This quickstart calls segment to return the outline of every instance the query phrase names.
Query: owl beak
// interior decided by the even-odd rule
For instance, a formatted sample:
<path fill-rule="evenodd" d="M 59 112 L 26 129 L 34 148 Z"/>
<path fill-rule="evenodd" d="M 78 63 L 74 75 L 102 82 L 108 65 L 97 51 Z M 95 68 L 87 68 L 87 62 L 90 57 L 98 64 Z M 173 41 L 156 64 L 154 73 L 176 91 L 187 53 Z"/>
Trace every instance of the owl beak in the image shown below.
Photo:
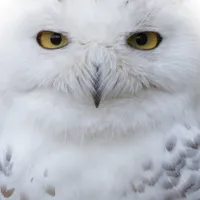
<path fill-rule="evenodd" d="M 101 77 L 100 66 L 95 66 L 96 72 L 94 76 L 93 75 L 93 79 L 92 86 L 93 86 L 92 95 L 95 107 L 98 108 L 100 104 L 102 96 L 101 81 Z"/>
<path fill-rule="evenodd" d="M 100 94 L 97 90 L 96 92 L 94 92 L 93 96 L 92 94 L 93 98 L 94 104 L 96 108 L 98 108 L 100 104 L 101 100 L 101 92 Z"/>

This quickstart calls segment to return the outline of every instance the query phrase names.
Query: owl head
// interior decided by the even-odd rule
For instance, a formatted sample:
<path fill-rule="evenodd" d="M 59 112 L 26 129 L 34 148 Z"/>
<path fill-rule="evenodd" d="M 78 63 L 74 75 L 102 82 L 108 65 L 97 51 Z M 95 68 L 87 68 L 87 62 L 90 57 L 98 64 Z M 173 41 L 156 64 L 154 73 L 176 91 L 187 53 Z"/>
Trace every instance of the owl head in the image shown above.
<path fill-rule="evenodd" d="M 19 95 L 27 95 L 37 92 L 41 95 L 50 95 L 47 100 L 52 103 L 56 99 L 60 98 L 71 101 L 72 105 L 83 106 L 89 110 L 106 110 L 104 114 L 110 109 L 111 114 L 115 107 L 120 107 L 121 111 L 126 107 L 126 111 L 133 113 L 137 110 L 137 114 L 147 113 L 150 108 L 155 108 L 148 112 L 153 113 L 159 105 L 165 106 L 184 96 L 192 96 L 196 94 L 195 90 L 199 84 L 200 62 L 200 42 L 198 30 L 193 14 L 185 1 L 163 0 L 60 0 L 9 0 L 0 2 L 0 39 L 1 43 L 0 54 L 0 90 Z"/>

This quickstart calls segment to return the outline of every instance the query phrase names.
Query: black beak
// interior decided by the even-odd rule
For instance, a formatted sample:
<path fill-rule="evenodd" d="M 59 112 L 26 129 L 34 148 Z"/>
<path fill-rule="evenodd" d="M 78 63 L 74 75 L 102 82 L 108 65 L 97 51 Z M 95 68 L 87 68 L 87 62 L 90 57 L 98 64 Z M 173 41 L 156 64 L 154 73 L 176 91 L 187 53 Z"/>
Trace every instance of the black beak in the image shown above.
<path fill-rule="evenodd" d="M 101 93 L 97 93 L 99 92 L 95 93 L 92 95 L 93 97 L 94 104 L 96 108 L 98 108 L 100 104 L 101 100 Z"/>
<path fill-rule="evenodd" d="M 101 81 L 101 77 L 100 66 L 95 66 L 96 72 L 95 77 L 95 79 L 93 75 L 93 84 L 92 82 L 93 88 L 92 95 L 95 107 L 98 108 L 100 104 L 102 96 Z"/>

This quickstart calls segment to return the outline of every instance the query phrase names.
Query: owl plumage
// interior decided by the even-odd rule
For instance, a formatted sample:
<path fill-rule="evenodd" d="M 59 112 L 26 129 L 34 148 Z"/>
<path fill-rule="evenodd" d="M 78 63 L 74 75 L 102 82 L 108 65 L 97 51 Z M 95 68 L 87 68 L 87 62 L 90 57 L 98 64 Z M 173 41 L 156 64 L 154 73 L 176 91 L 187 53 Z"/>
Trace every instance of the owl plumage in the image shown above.
<path fill-rule="evenodd" d="M 198 200 L 200 193 L 200 151 L 199 112 L 200 38 L 199 19 L 198 14 L 200 6 L 197 0 L 184 1 L 164 0 L 57 0 L 8 0 L 0 2 L 0 113 L 0 180 L 1 194 L 0 199 L 23 200 L 48 200 L 52 199 L 79 200 L 153 200 L 181 200 L 185 198 L 191 200 Z"/>

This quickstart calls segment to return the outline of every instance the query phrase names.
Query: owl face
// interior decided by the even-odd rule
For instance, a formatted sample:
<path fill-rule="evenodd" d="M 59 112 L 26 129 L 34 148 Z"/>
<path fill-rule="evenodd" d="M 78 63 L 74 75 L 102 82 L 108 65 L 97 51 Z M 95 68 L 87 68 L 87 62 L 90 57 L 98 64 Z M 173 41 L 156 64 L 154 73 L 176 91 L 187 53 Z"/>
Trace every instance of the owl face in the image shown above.
<path fill-rule="evenodd" d="M 148 91 L 152 91 L 151 95 L 156 95 L 161 92 L 171 95 L 171 93 L 184 93 L 196 86 L 200 69 L 198 65 L 200 61 L 198 57 L 200 49 L 196 32 L 191 27 L 191 21 L 185 17 L 182 2 L 178 2 L 159 0 L 144 0 L 140 1 L 130 0 L 104 0 L 100 1 L 88 0 L 46 0 L 40 1 L 24 0 L 12 1 L 2 3 L 1 10 L 2 15 L 1 24 L 1 43 L 2 47 L 0 51 L 1 61 L 1 69 L 3 74 L 1 87 L 23 93 L 40 90 L 57 91 L 56 95 L 63 95 L 81 104 L 97 107 L 102 104 L 116 102 L 121 99 L 134 99 Z"/>

